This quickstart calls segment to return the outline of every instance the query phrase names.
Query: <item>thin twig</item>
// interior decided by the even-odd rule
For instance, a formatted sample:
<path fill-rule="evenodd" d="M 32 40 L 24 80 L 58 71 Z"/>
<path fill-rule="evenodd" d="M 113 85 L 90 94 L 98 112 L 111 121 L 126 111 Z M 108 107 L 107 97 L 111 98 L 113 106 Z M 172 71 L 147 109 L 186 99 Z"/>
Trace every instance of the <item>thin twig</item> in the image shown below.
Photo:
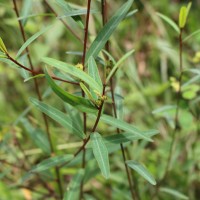
<path fill-rule="evenodd" d="M 175 126 L 172 135 L 172 140 L 170 146 L 169 154 L 167 160 L 166 168 L 165 169 L 164 174 L 160 181 L 157 183 L 155 192 L 152 198 L 154 200 L 158 193 L 158 191 L 163 182 L 167 177 L 170 169 L 170 166 L 172 158 L 174 151 L 176 139 L 177 133 L 179 129 L 179 113 L 180 107 L 181 93 L 182 89 L 181 87 L 182 83 L 183 69 L 183 63 L 182 59 L 183 49 L 183 44 L 182 35 L 183 29 L 180 29 L 179 38 L 179 76 L 178 80 L 179 82 L 179 87 L 177 92 L 176 113 L 175 111 L 174 126 Z"/>
<path fill-rule="evenodd" d="M 38 71 L 40 70 L 36 71 L 34 71 L 30 69 L 23 65 L 13 58 L 8 54 L 7 55 L 6 54 L 7 58 L 20 67 L 24 69 L 30 73 L 35 76 L 40 74 Z M 55 76 L 51 76 L 52 79 L 57 80 L 63 82 L 64 82 L 75 85 L 80 85 L 80 83 L 66 80 L 60 78 Z"/>
<path fill-rule="evenodd" d="M 46 130 L 49 143 L 52 156 L 55 152 L 51 138 L 51 137 L 48 124 L 47 118 L 45 114 L 44 113 L 42 114 L 45 125 Z M 61 198 L 63 197 L 62 186 L 61 182 L 60 173 L 58 168 L 55 168 L 56 175 L 57 179 L 58 186 Z M 40 92 L 39 90 L 39 86 L 37 80 L 38 79 L 34 79 L 34 83 L 36 92 L 39 100 L 42 101 L 42 97 Z M 21 20 L 18 20 L 19 25 L 22 36 L 24 42 L 26 42 L 26 38 L 25 33 Z M 26 51 L 31 70 L 34 71 L 34 69 L 30 55 L 28 47 L 26 47 L 25 51 Z M 16 0 L 13 0 L 14 9 L 16 14 L 18 18 L 20 17 L 19 12 L 17 6 Z M 33 73 L 32 75 L 34 75 Z"/>
<path fill-rule="evenodd" d="M 89 20 L 90 14 L 91 0 L 88 0 L 87 7 L 86 24 L 85 23 L 84 34 L 84 40 L 83 53 L 82 60 L 83 72 L 85 69 L 85 62 L 87 47 L 88 34 Z M 87 116 L 85 112 L 83 114 L 83 122 L 85 136 L 87 133 Z M 85 167 L 85 157 L 86 151 L 84 146 L 83 150 L 82 165 L 83 170 Z M 82 179 L 80 186 L 80 200 L 83 198 L 83 181 Z M 82 91 L 82 97 L 85 97 L 85 94 L 83 90 Z M 84 138 L 83 143 L 85 143 L 85 139 Z"/>
<path fill-rule="evenodd" d="M 123 144 L 120 144 L 124 164 L 128 180 L 131 193 L 132 197 L 133 200 L 136 199 L 136 193 L 134 189 L 133 184 L 131 180 L 131 177 L 130 172 L 126 163 L 126 157 L 125 150 L 123 146 Z M 101 0 L 102 8 L 102 21 L 104 26 L 107 23 L 108 19 L 108 15 L 107 11 L 108 9 L 108 5 L 106 0 Z M 110 87 L 112 99 L 112 105 L 114 113 L 114 117 L 117 118 L 116 103 L 115 104 L 114 90 L 113 83 L 113 79 L 111 76 L 110 83 Z M 105 47 L 106 51 L 110 53 L 110 48 L 109 41 L 107 41 Z M 119 128 L 117 128 L 117 133 L 119 134 L 120 132 Z M 108 60 L 108 56 L 105 56 L 106 60 Z"/>

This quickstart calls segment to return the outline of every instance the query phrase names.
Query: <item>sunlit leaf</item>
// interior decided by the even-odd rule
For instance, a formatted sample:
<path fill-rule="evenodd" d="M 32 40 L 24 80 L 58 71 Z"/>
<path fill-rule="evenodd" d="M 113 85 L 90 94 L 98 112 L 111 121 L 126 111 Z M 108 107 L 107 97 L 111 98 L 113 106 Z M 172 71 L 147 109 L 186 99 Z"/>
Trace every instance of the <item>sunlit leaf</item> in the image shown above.
<path fill-rule="evenodd" d="M 6 54 L 8 53 L 8 52 L 4 43 L 1 37 L 0 38 L 0 51 L 1 51 Z"/>

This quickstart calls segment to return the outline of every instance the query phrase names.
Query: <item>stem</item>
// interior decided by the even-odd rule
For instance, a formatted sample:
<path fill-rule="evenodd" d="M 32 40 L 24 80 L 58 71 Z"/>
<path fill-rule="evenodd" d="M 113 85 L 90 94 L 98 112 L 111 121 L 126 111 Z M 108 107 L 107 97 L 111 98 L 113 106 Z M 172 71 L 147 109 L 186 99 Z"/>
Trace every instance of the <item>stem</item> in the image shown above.
<path fill-rule="evenodd" d="M 123 158 L 123 160 L 127 176 L 130 189 L 132 198 L 133 200 L 136 199 L 136 195 L 131 178 L 130 172 L 126 163 L 126 157 L 125 150 L 122 143 L 120 145 Z M 101 0 L 102 8 L 102 21 L 104 26 L 106 24 L 108 20 L 108 16 L 107 12 L 108 8 L 108 4 L 106 0 Z M 114 117 L 117 118 L 116 104 L 115 101 L 114 93 L 113 80 L 111 76 L 110 83 L 111 92 L 112 100 L 112 105 L 114 113 Z M 109 39 L 106 43 L 105 48 L 107 52 L 111 52 L 110 51 Z M 120 131 L 117 127 L 117 132 L 119 135 Z M 108 61 L 108 56 L 105 56 L 106 60 Z"/>
<path fill-rule="evenodd" d="M 176 139 L 177 133 L 179 129 L 179 111 L 180 109 L 179 107 L 180 105 L 182 87 L 181 89 L 182 82 L 183 68 L 182 53 L 183 55 L 183 44 L 182 35 L 183 29 L 180 29 L 179 40 L 179 77 L 178 79 L 179 83 L 179 87 L 177 93 L 176 110 L 174 121 L 175 126 L 172 135 L 172 139 L 170 147 L 169 154 L 167 159 L 167 163 L 164 174 L 160 181 L 157 184 L 155 193 L 152 198 L 153 199 L 157 196 L 159 188 L 168 175 L 170 168 L 170 166 L 172 158 L 174 151 Z"/>
<path fill-rule="evenodd" d="M 91 0 L 88 0 L 87 7 L 86 24 L 84 30 L 84 39 L 83 54 L 82 58 L 83 72 L 85 69 L 85 62 L 87 47 L 88 34 L 89 20 L 90 14 Z M 84 130 L 85 136 L 87 133 L 87 117 L 86 113 L 83 113 L 83 118 Z M 83 170 L 85 167 L 85 153 L 86 155 L 85 145 L 83 148 L 82 166 Z M 83 186 L 84 184 L 82 179 L 80 186 L 80 200 L 83 198 Z M 82 97 L 85 97 L 85 94 L 83 90 L 82 91 Z M 87 139 L 85 140 L 84 138 L 83 143 L 84 144 L 87 140 Z"/>
<path fill-rule="evenodd" d="M 126 158 L 125 149 L 122 143 L 120 145 L 123 158 L 123 160 L 127 176 L 130 189 L 131 195 L 133 200 L 137 199 L 137 196 L 134 188 L 133 181 L 132 183 L 130 172 L 126 163 Z M 111 77 L 110 82 L 111 91 L 112 101 L 112 105 L 114 113 L 114 117 L 117 118 L 117 115 L 116 106 L 114 94 L 113 80 Z M 119 128 L 117 128 L 117 132 L 119 135 L 120 131 Z"/>
<path fill-rule="evenodd" d="M 40 74 L 39 71 L 42 71 L 40 70 L 37 71 L 39 72 L 35 71 L 34 71 L 21 64 L 16 60 L 13 58 L 8 54 L 7 55 L 6 54 L 7 58 L 20 67 L 31 73 L 35 76 L 35 75 L 39 75 Z M 74 82 L 66 80 L 60 78 L 55 76 L 51 76 L 52 79 L 57 80 L 63 82 L 69 83 L 75 85 L 80 85 L 80 83 L 76 82 Z"/>
<path fill-rule="evenodd" d="M 45 125 L 46 130 L 49 143 L 52 156 L 55 152 L 51 138 L 51 137 L 48 124 L 47 118 L 45 114 L 44 113 L 42 114 Z M 57 179 L 58 186 L 61 198 L 63 197 L 62 186 L 61 182 L 60 173 L 58 168 L 55 168 L 56 175 Z M 41 94 L 39 90 L 39 86 L 37 81 L 38 80 L 34 79 L 34 83 L 36 92 L 39 100 L 42 101 L 42 99 Z M 21 20 L 18 20 L 19 25 L 22 37 L 24 42 L 26 42 L 26 38 L 25 33 L 23 26 L 21 22 Z M 25 50 L 28 56 L 28 59 L 32 73 L 34 70 L 34 69 L 30 55 L 28 47 L 27 46 Z M 19 18 L 20 17 L 19 12 L 17 6 L 16 0 L 13 0 L 14 9 L 17 17 Z M 31 74 L 34 75 L 34 73 Z"/>

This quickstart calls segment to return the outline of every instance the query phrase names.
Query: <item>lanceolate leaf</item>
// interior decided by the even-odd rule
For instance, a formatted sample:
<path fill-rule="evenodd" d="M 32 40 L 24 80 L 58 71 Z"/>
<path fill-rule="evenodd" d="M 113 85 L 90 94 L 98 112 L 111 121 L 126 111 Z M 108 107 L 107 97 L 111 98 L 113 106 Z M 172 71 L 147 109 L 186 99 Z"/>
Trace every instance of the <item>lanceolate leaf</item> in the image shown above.
<path fill-rule="evenodd" d="M 179 26 L 180 28 L 184 28 L 186 22 L 187 12 L 187 8 L 184 6 L 182 7 L 181 8 L 179 16 Z"/>
<path fill-rule="evenodd" d="M 170 188 L 166 188 L 162 187 L 158 190 L 160 191 L 168 194 L 175 197 L 177 199 L 178 198 L 179 199 L 188 200 L 189 198 L 183 194 L 176 190 Z"/>
<path fill-rule="evenodd" d="M 74 10 L 67 12 L 63 15 L 56 18 L 60 19 L 68 17 L 76 18 L 77 17 L 81 17 L 78 15 L 86 15 L 87 13 L 87 9 L 81 9 L 77 10 Z M 99 12 L 96 10 L 92 10 L 91 8 L 90 13 L 90 14 L 94 14 Z"/>
<path fill-rule="evenodd" d="M 64 199 L 62 200 L 79 200 L 80 194 L 80 186 L 82 181 L 84 177 L 84 170 L 82 169 L 80 169 L 72 179 L 70 183 L 68 188 L 67 189 L 64 195 Z"/>
<path fill-rule="evenodd" d="M 166 16 L 160 13 L 157 13 L 157 15 L 170 25 L 177 33 L 180 33 L 180 30 L 178 26 L 173 20 Z"/>
<path fill-rule="evenodd" d="M 8 53 L 4 43 L 1 37 L 0 38 L 0 51 L 2 51 L 4 53 Z"/>
<path fill-rule="evenodd" d="M 126 163 L 127 165 L 138 173 L 149 182 L 153 185 L 156 185 L 156 182 L 154 178 L 153 177 L 144 166 L 137 162 L 132 160 L 130 160 L 126 161 Z"/>
<path fill-rule="evenodd" d="M 103 137 L 103 139 L 105 143 L 106 146 L 112 144 L 119 144 L 121 143 L 134 141 L 140 139 L 144 139 L 138 135 L 136 135 L 132 133 L 120 133 L 122 134 L 117 134 L 109 136 Z M 158 132 L 157 130 L 150 130 L 142 133 L 149 138 L 159 133 Z"/>
<path fill-rule="evenodd" d="M 114 74 L 117 70 L 121 64 L 121 62 L 122 64 L 124 60 L 128 58 L 126 57 L 128 57 L 135 51 L 133 50 L 130 51 L 123 56 L 115 65 L 112 69 L 110 73 L 106 79 L 106 82 L 107 84 L 110 79 Z"/>
<path fill-rule="evenodd" d="M 123 130 L 134 134 L 137 135 L 142 138 L 149 141 L 152 141 L 149 137 L 145 136 L 144 133 L 133 126 L 121 120 L 115 118 L 108 115 L 102 115 L 101 117 L 101 121 L 102 121 L 108 124 L 121 129 Z"/>
<path fill-rule="evenodd" d="M 66 1 L 62 0 L 56 0 L 56 1 L 60 6 L 66 13 L 67 14 L 70 12 L 77 11 L 73 9 Z M 74 21 L 82 28 L 84 28 L 84 25 L 80 16 L 76 15 L 77 16 L 71 16 Z"/>
<path fill-rule="evenodd" d="M 103 140 L 108 150 L 111 145 L 112 145 L 124 143 L 131 142 L 136 140 L 143 139 L 143 138 L 139 136 L 132 133 L 119 133 L 121 134 L 116 134 L 108 136 L 103 137 Z M 142 133 L 144 134 L 144 135 L 150 138 L 151 137 L 159 133 L 158 132 L 157 130 L 150 130 Z M 91 143 L 90 141 L 86 147 L 88 148 L 91 148 Z"/>
<path fill-rule="evenodd" d="M 33 0 L 26 0 L 24 1 L 23 2 L 22 10 L 21 13 L 23 14 L 21 14 L 24 18 L 22 21 L 23 26 L 25 26 L 25 25 L 27 21 L 27 16 L 30 14 L 31 10 L 32 6 L 33 8 L 32 1 Z"/>
<path fill-rule="evenodd" d="M 56 68 L 65 72 L 69 74 L 78 78 L 89 85 L 92 89 L 97 91 L 101 93 L 102 91 L 102 86 L 96 82 L 93 78 L 83 71 L 70 64 L 65 63 L 52 58 L 43 58 L 43 61 L 47 64 L 56 67 Z"/>
<path fill-rule="evenodd" d="M 199 29 L 195 31 L 183 39 L 183 42 L 185 42 L 194 36 L 198 35 L 200 33 L 200 29 Z"/>
<path fill-rule="evenodd" d="M 35 34 L 26 41 L 19 50 L 16 56 L 16 59 L 20 56 L 23 51 L 35 40 L 40 36 L 50 29 L 52 26 L 53 25 L 49 26 L 43 29 Z"/>
<path fill-rule="evenodd" d="M 79 110 L 83 112 L 88 112 L 93 113 L 97 112 L 97 109 L 92 105 L 90 101 L 84 98 L 77 96 L 71 94 L 67 92 L 57 85 L 48 74 L 49 73 L 45 72 L 46 76 L 46 78 L 49 84 L 52 89 L 62 100 L 71 105 Z"/>
<path fill-rule="evenodd" d="M 96 132 L 92 133 L 91 134 L 91 139 L 93 152 L 95 159 L 96 159 L 103 176 L 106 178 L 109 178 L 110 172 L 109 160 L 108 156 L 108 152 L 103 140 L 100 134 Z"/>
<path fill-rule="evenodd" d="M 56 166 L 62 165 L 62 164 L 71 160 L 74 156 L 70 154 L 69 155 L 59 156 L 52 157 L 45 160 L 44 160 L 36 166 L 35 166 L 33 170 L 30 171 L 32 172 L 40 172 Z"/>
<path fill-rule="evenodd" d="M 37 100 L 38 99 L 30 98 L 30 101 L 41 111 L 56 121 L 64 127 L 68 129 L 78 136 L 79 137 L 83 139 L 84 137 L 85 139 L 85 135 L 82 130 L 78 129 L 73 126 L 73 122 L 71 118 L 62 112 L 53 107 L 42 102 Z"/>
<path fill-rule="evenodd" d="M 112 34 L 119 24 L 126 16 L 133 2 L 133 0 L 128 0 L 128 1 L 121 6 L 121 7 L 108 22 L 102 29 L 98 34 L 96 38 L 91 45 L 87 53 L 86 58 L 86 64 L 88 60 L 92 55 L 95 59 L 99 53 L 109 39 Z"/>
<path fill-rule="evenodd" d="M 98 84 L 102 86 L 102 82 L 100 77 L 98 68 L 94 58 L 92 57 L 90 57 L 88 63 L 88 73 Z"/>
<path fill-rule="evenodd" d="M 27 119 L 23 118 L 22 117 L 21 121 L 26 130 L 26 132 L 32 140 L 35 145 L 41 149 L 46 153 L 49 154 L 51 153 L 49 143 L 45 133 L 41 130 L 37 128 L 35 128 L 31 125 Z"/>

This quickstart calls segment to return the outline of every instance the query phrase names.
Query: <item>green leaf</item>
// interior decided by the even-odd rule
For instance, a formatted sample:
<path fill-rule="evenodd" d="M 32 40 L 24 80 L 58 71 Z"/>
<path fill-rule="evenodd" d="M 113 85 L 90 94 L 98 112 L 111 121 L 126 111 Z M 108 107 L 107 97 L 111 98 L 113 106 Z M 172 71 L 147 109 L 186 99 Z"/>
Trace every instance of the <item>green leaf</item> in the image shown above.
<path fill-rule="evenodd" d="M 198 30 L 197 30 L 189 35 L 183 39 L 183 42 L 185 42 L 194 36 L 200 33 L 200 29 Z"/>
<path fill-rule="evenodd" d="M 186 23 L 187 12 L 187 8 L 185 6 L 181 7 L 181 9 L 179 15 L 179 26 L 180 28 L 184 28 L 184 27 Z"/>
<path fill-rule="evenodd" d="M 94 156 L 97 161 L 98 164 L 102 174 L 106 179 L 109 178 L 110 172 L 109 160 L 108 156 L 108 152 L 103 140 L 100 134 L 96 132 L 92 133 L 91 132 L 90 138 L 91 136 L 92 147 Z"/>
<path fill-rule="evenodd" d="M 180 30 L 176 23 L 171 19 L 168 17 L 158 12 L 156 14 L 162 19 L 166 22 L 178 33 L 180 33 Z"/>
<path fill-rule="evenodd" d="M 122 134 L 117 134 L 109 136 L 103 137 L 103 139 L 105 143 L 106 147 L 107 146 L 111 144 L 118 144 L 128 142 L 134 141 L 140 139 L 144 139 L 138 135 L 137 135 L 130 133 L 120 133 Z M 142 133 L 144 134 L 144 135 L 148 137 L 148 138 L 153 136 L 159 133 L 157 130 L 150 130 Z"/>
<path fill-rule="evenodd" d="M 164 192 L 173 196 L 179 199 L 188 200 L 189 198 L 183 194 L 179 192 L 176 190 L 168 188 L 162 187 L 159 189 L 159 191 Z"/>
<path fill-rule="evenodd" d="M 50 29 L 52 26 L 53 25 L 49 26 L 43 29 L 32 36 L 25 42 L 19 50 L 16 56 L 16 59 L 20 56 L 25 49 L 35 40 L 40 36 Z"/>
<path fill-rule="evenodd" d="M 57 4 L 66 12 L 67 15 L 69 12 L 74 12 L 77 11 L 73 9 L 68 3 L 63 0 L 56 0 Z M 80 16 L 71 16 L 72 19 L 82 28 L 84 28 L 84 25 Z"/>
<path fill-rule="evenodd" d="M 46 133 L 45 133 L 41 130 L 37 128 L 32 127 L 32 126 L 27 119 L 23 118 L 22 117 L 21 121 L 26 130 L 26 132 L 30 138 L 31 138 L 33 143 L 35 143 L 36 146 L 43 150 L 43 152 L 48 153 L 46 154 L 50 154 L 51 153 L 48 139 L 47 138 Z"/>
<path fill-rule="evenodd" d="M 40 172 L 48 169 L 53 167 L 61 165 L 71 160 L 74 156 L 70 154 L 69 155 L 65 155 L 52 157 L 44 160 L 40 163 L 38 164 L 34 167 L 33 168 L 31 171 L 32 172 Z"/>
<path fill-rule="evenodd" d="M 30 100 L 39 110 L 47 115 L 60 124 L 64 127 L 68 129 L 74 133 L 76 135 L 82 139 L 86 138 L 85 137 L 85 134 L 81 130 L 76 128 L 73 126 L 73 122 L 71 118 L 62 112 L 53 107 L 42 102 L 37 100 L 38 99 L 30 98 Z"/>
<path fill-rule="evenodd" d="M 8 54 L 8 52 L 4 43 L 1 37 L 0 38 L 0 49 L 3 53 Z"/>
<path fill-rule="evenodd" d="M 65 63 L 52 58 L 43 58 L 43 60 L 46 64 L 54 66 L 56 68 L 61 70 L 82 80 L 83 82 L 88 84 L 92 89 L 97 91 L 101 93 L 102 91 L 102 86 L 99 84 L 92 78 L 86 73 L 80 69 L 79 69 L 74 66 L 70 64 Z"/>
<path fill-rule="evenodd" d="M 32 80 L 32 79 L 45 77 L 45 74 L 40 74 L 30 77 L 27 78 L 23 81 L 26 82 Z"/>
<path fill-rule="evenodd" d="M 88 112 L 93 113 L 97 112 L 97 111 L 96 107 L 92 105 L 92 103 L 88 100 L 84 98 L 77 96 L 71 94 L 67 92 L 57 85 L 48 74 L 49 73 L 45 72 L 46 76 L 46 78 L 49 84 L 52 89 L 62 100 L 71 105 L 77 109 L 83 112 Z"/>
<path fill-rule="evenodd" d="M 190 9 L 192 4 L 190 1 L 187 6 L 188 7 L 182 6 L 179 14 L 179 26 L 180 28 L 184 28 L 187 20 L 187 18 L 189 14 Z"/>
<path fill-rule="evenodd" d="M 78 200 L 80 196 L 80 186 L 82 181 L 84 177 L 84 170 L 82 169 L 80 169 L 72 179 L 64 195 L 64 199 L 62 200 Z"/>
<path fill-rule="evenodd" d="M 109 39 L 112 34 L 119 24 L 126 16 L 133 2 L 133 0 L 128 0 L 127 2 L 123 4 L 120 8 L 105 25 L 98 34 L 88 50 L 86 56 L 86 64 L 88 60 L 92 55 L 95 59 L 96 58 L 101 50 Z"/>
<path fill-rule="evenodd" d="M 68 115 L 72 121 L 73 122 L 73 126 L 76 127 L 74 128 L 80 130 L 81 133 L 83 130 L 82 114 L 83 113 L 80 113 L 77 109 L 73 108 L 74 107 L 70 105 L 66 103 L 65 102 L 64 106 Z"/>
<path fill-rule="evenodd" d="M 80 86 L 89 99 L 94 103 L 95 103 L 95 102 L 91 93 L 85 85 L 84 85 L 81 81 Z"/>
<path fill-rule="evenodd" d="M 25 17 L 24 18 L 22 21 L 22 24 L 24 27 L 27 21 L 27 17 L 29 14 L 33 5 L 32 4 L 32 0 L 25 0 L 24 2 L 23 0 L 22 12 L 21 16 Z"/>
<path fill-rule="evenodd" d="M 134 134 L 137 135 L 143 139 L 150 141 L 151 141 L 153 140 L 146 136 L 145 136 L 143 132 L 139 130 L 135 127 L 123 121 L 107 115 L 102 115 L 100 119 L 104 122 L 115 127 L 119 128 L 123 130 Z"/>
<path fill-rule="evenodd" d="M 144 166 L 137 162 L 132 160 L 130 160 L 126 161 L 126 163 L 127 165 L 138 173 L 150 183 L 153 185 L 156 185 L 156 182 L 154 178 L 153 177 Z"/>
<path fill-rule="evenodd" d="M 106 79 L 106 82 L 107 84 L 110 79 L 118 69 L 120 65 L 124 62 L 124 60 L 128 58 L 135 50 L 130 50 L 132 51 L 127 52 L 115 65 L 112 69 L 110 73 Z"/>
<path fill-rule="evenodd" d="M 79 16 L 80 17 L 79 15 L 86 15 L 87 13 L 87 9 L 81 9 L 77 10 L 73 10 L 65 13 L 64 15 L 56 17 L 59 19 L 62 19 L 68 17 L 76 18 L 75 17 L 75 16 Z M 90 14 L 95 14 L 99 12 L 100 11 L 96 10 L 91 9 L 90 12 Z M 82 28 L 84 27 L 83 25 Z"/>
<path fill-rule="evenodd" d="M 99 74 L 98 68 L 94 58 L 91 56 L 88 61 L 88 74 L 100 85 L 101 85 L 102 88 L 103 86 L 100 75 Z"/>
<path fill-rule="evenodd" d="M 31 18 L 39 17 L 43 17 L 50 16 L 54 17 L 55 15 L 51 13 L 41 13 L 39 14 L 33 14 L 25 16 L 18 17 L 17 19 L 20 20 Z"/>
<path fill-rule="evenodd" d="M 161 107 L 157 109 L 156 108 L 153 112 L 152 110 L 152 114 L 157 114 L 169 111 L 174 110 L 176 110 L 176 107 L 178 106 L 174 105 L 166 105 Z"/>

